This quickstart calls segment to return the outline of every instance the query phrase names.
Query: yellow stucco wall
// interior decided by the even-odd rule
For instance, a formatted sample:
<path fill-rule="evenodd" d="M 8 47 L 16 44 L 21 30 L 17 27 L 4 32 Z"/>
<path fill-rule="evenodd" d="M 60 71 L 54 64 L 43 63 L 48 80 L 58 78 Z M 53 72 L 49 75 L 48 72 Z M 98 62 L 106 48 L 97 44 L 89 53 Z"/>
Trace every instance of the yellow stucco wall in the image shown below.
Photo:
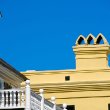
<path fill-rule="evenodd" d="M 84 36 L 80 35 L 76 41 L 76 45 L 74 46 L 73 47 L 73 51 L 75 52 L 76 58 L 76 69 L 67 70 L 63 70 L 43 71 L 30 71 L 22 72 L 22 74 L 29 78 L 31 82 L 31 87 L 36 93 L 41 88 L 43 88 L 45 92 L 45 97 L 49 100 L 51 96 L 55 96 L 57 100 L 56 101 L 57 104 L 67 103 L 69 105 L 75 105 L 75 109 L 78 110 L 106 110 L 108 109 L 108 105 L 110 102 L 110 69 L 108 65 L 108 55 L 110 50 L 108 42 L 102 34 L 99 34 L 96 38 L 91 34 L 89 34 L 86 39 Z M 65 76 L 70 76 L 70 80 L 69 81 L 65 81 Z M 81 45 L 80 43 L 80 39 L 84 40 L 85 44 Z M 91 38 L 92 40 L 93 39 L 94 43 L 93 45 L 89 44 Z M 100 39 L 102 39 L 104 43 L 105 44 L 99 44 Z"/>

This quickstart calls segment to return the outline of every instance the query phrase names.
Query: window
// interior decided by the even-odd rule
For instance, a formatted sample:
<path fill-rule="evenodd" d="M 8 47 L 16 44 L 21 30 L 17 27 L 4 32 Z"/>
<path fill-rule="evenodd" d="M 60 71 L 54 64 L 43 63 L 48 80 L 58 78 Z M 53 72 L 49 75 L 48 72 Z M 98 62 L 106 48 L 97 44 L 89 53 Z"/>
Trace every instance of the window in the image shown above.
<path fill-rule="evenodd" d="M 75 110 L 75 105 L 67 105 L 67 108 L 65 109 L 70 110 Z M 59 107 L 63 109 L 63 108 L 62 104 L 58 104 Z"/>
<path fill-rule="evenodd" d="M 4 81 L 1 77 L 0 80 L 0 89 L 4 89 Z"/>
<path fill-rule="evenodd" d="M 90 44 L 94 44 L 94 41 L 92 37 L 90 35 L 87 41 L 89 45 Z"/>
<path fill-rule="evenodd" d="M 75 110 L 75 105 L 68 105 L 67 108 L 67 110 Z"/>
<path fill-rule="evenodd" d="M 12 88 L 8 83 L 4 82 L 4 89 L 11 89 Z"/>
<path fill-rule="evenodd" d="M 69 81 L 70 80 L 70 76 L 65 76 L 65 81 Z"/>
<path fill-rule="evenodd" d="M 78 44 L 81 45 L 85 44 L 84 38 L 82 37 L 80 37 L 78 41 Z"/>
<path fill-rule="evenodd" d="M 104 44 L 104 41 L 102 37 L 100 35 L 97 39 L 96 44 Z"/>
<path fill-rule="evenodd" d="M 110 104 L 108 104 L 108 110 L 110 110 Z"/>

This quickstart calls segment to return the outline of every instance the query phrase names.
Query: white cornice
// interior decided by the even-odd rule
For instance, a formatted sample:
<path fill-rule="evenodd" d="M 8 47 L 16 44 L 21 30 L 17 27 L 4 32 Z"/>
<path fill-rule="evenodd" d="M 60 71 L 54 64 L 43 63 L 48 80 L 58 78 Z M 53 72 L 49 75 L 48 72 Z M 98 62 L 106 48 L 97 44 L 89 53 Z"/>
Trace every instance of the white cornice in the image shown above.
<path fill-rule="evenodd" d="M 90 74 L 88 73 L 99 72 L 110 72 L 110 68 L 103 68 L 105 69 L 100 68 L 99 69 L 89 70 L 78 70 L 80 69 L 76 70 L 75 69 L 65 70 L 56 70 L 46 71 L 42 71 L 28 72 L 21 72 L 22 74 L 26 76 L 37 75 L 41 75 L 54 74 L 67 74 L 65 73 L 70 74 L 75 74 L 82 73 L 86 73 Z"/>

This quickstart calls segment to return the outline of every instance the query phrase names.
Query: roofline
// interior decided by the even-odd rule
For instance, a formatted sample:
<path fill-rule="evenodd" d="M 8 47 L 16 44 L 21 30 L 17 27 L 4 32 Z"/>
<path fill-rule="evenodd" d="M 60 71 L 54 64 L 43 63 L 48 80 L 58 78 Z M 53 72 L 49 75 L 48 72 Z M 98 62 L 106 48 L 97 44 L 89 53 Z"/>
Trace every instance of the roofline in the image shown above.
<path fill-rule="evenodd" d="M 24 81 L 28 79 L 27 77 L 26 77 L 17 70 L 14 68 L 9 64 L 1 58 L 0 59 L 0 64 L 7 68 L 18 75 L 18 76 L 22 77 Z"/>
<path fill-rule="evenodd" d="M 75 69 L 65 69 L 63 70 L 40 70 L 42 71 L 34 70 L 30 70 L 20 72 L 22 73 L 35 73 L 40 72 L 38 73 L 51 72 L 66 72 L 71 71 L 75 71 Z"/>
<path fill-rule="evenodd" d="M 101 69 L 97 69 L 91 70 L 93 69 L 87 70 L 83 70 L 71 69 L 57 70 L 50 70 L 36 71 L 26 71 L 20 72 L 26 76 L 30 75 L 31 74 L 36 75 L 34 74 L 38 75 L 42 75 L 53 74 L 59 74 L 72 73 L 72 74 L 75 73 L 85 73 L 98 72 L 105 71 L 106 72 L 110 72 L 110 68 L 99 68 Z"/>

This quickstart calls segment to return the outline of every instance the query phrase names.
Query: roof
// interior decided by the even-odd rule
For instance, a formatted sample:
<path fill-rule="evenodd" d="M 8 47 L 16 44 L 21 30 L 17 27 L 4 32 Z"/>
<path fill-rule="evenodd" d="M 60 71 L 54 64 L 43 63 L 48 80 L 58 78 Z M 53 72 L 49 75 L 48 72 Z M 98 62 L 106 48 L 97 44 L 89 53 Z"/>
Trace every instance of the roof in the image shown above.
<path fill-rule="evenodd" d="M 24 80 L 24 81 L 28 79 L 29 78 L 27 78 L 17 70 L 10 65 L 2 59 L 0 57 L 0 64 L 8 69 L 13 72 Z"/>

